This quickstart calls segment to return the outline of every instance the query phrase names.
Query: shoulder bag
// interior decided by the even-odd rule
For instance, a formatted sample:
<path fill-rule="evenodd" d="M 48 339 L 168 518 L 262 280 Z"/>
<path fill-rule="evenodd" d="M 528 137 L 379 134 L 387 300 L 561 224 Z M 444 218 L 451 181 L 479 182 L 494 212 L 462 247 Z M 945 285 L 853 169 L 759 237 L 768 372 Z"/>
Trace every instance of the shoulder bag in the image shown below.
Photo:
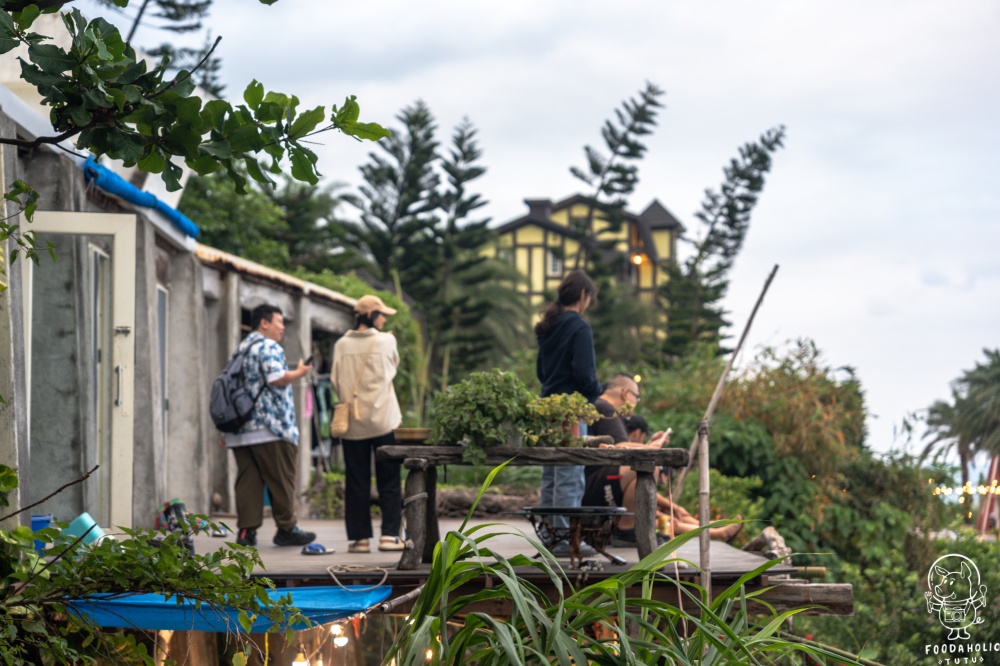
<path fill-rule="evenodd" d="M 330 435 L 333 437 L 341 437 L 347 433 L 350 423 L 352 410 L 355 421 L 359 418 L 357 399 L 358 386 L 378 334 L 376 333 L 369 346 L 355 380 L 352 396 L 350 400 L 343 400 L 334 406 L 332 420 L 330 426 Z"/>

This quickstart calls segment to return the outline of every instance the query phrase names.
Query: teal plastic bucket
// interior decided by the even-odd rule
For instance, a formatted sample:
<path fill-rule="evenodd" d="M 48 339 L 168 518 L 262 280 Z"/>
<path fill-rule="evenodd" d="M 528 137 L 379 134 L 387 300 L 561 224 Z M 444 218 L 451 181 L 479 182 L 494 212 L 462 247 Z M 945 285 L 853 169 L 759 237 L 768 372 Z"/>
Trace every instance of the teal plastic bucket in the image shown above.
<path fill-rule="evenodd" d="M 87 544 L 93 543 L 105 535 L 104 531 L 97 525 L 89 513 L 84 512 L 72 521 L 63 531 L 67 535 L 75 537 L 83 537 L 82 543 Z"/>
<path fill-rule="evenodd" d="M 49 527 L 51 525 L 53 518 L 53 514 L 31 514 L 31 527 L 33 532 Z M 40 540 L 35 539 L 34 544 L 36 551 L 41 552 L 45 549 L 46 543 Z"/>

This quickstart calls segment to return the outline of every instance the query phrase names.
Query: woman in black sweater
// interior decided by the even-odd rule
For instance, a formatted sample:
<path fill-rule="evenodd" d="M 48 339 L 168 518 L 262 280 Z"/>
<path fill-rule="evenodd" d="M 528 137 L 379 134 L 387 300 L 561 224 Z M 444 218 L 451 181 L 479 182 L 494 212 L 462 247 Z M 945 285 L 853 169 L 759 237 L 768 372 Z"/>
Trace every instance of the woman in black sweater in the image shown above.
<path fill-rule="evenodd" d="M 596 305 L 598 289 L 584 271 L 576 270 L 568 274 L 558 288 L 556 300 L 542 311 L 542 318 L 535 327 L 539 348 L 536 364 L 536 374 L 542 386 L 541 396 L 579 393 L 592 403 L 604 391 L 596 375 L 596 357 L 591 326 L 581 317 L 590 305 Z M 542 473 L 541 506 L 580 506 L 585 487 L 584 466 L 545 466 Z M 569 527 L 565 516 L 553 516 L 553 524 L 557 527 Z M 568 544 L 547 544 L 558 556 L 560 549 L 568 550 Z M 586 425 L 581 423 L 581 435 L 586 435 Z"/>

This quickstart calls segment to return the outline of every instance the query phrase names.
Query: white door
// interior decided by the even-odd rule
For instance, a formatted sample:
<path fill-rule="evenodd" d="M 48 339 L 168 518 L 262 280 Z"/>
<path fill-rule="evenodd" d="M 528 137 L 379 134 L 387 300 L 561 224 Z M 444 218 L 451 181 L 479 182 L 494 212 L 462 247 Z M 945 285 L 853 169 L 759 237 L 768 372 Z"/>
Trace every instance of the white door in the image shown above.
<path fill-rule="evenodd" d="M 61 234 L 92 237 L 110 237 L 110 252 L 87 244 L 80 274 L 87 277 L 86 283 L 72 285 L 71 289 L 90 321 L 76 321 L 78 329 L 88 331 L 92 342 L 83 360 L 89 367 L 96 395 L 88 397 L 86 413 L 80 418 L 89 422 L 96 441 L 94 446 L 73 448 L 67 438 L 48 433 L 43 437 L 29 433 L 29 453 L 48 446 L 46 455 L 58 455 L 58 450 L 88 452 L 79 459 L 80 468 L 86 471 L 95 463 L 100 465 L 95 491 L 83 494 L 83 507 L 103 526 L 132 527 L 133 447 L 133 383 L 135 348 L 136 216 L 124 214 L 50 212 L 37 211 L 30 228 L 40 234 Z M 39 390 L 40 386 L 58 385 L 58 377 L 52 377 L 58 366 L 52 362 L 32 369 L 33 350 L 36 356 L 42 351 L 36 348 L 54 335 L 72 335 L 74 331 L 52 331 L 49 326 L 35 330 L 42 318 L 39 309 L 47 307 L 44 293 L 40 293 L 34 279 L 35 272 L 45 271 L 47 260 L 43 259 L 37 268 L 29 261 L 23 261 L 26 374 L 30 399 L 28 420 L 42 418 L 44 411 L 60 408 L 55 396 Z M 32 487 L 32 494 L 37 495 L 47 489 Z M 59 486 L 56 478 L 45 484 Z M 62 520 L 70 520 L 75 516 L 58 516 Z M 75 431 L 81 434 L 84 430 L 82 423 Z M 33 479 L 39 478 L 33 469 Z"/>

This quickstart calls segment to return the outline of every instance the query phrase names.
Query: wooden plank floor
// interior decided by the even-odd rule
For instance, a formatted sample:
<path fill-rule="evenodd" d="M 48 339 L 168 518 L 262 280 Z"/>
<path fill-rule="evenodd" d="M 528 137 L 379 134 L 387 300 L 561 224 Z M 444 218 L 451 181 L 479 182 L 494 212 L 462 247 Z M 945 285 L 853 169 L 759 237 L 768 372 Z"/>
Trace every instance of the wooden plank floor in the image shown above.
<path fill-rule="evenodd" d="M 265 567 L 259 573 L 275 580 L 279 585 L 300 583 L 315 584 L 324 580 L 333 581 L 327 569 L 332 566 L 339 580 L 346 583 L 380 578 L 382 571 L 388 571 L 388 583 L 421 579 L 425 575 L 429 565 L 423 565 L 415 571 L 399 571 L 395 569 L 401 555 L 397 552 L 378 552 L 376 539 L 372 539 L 373 551 L 369 554 L 348 554 L 344 521 L 304 520 L 299 523 L 303 529 L 316 532 L 318 542 L 335 553 L 317 556 L 305 556 L 295 547 L 279 548 L 271 543 L 275 527 L 268 518 L 258 533 L 258 550 Z M 715 581 L 733 580 L 767 561 L 758 555 L 747 553 L 722 542 L 711 541 L 711 565 Z M 516 530 L 522 531 L 534 537 L 532 527 L 526 520 L 515 517 L 505 517 L 501 520 L 476 520 L 473 524 L 501 522 L 506 524 L 490 530 L 511 532 L 492 539 L 487 545 L 506 558 L 521 553 L 534 554 L 535 550 Z M 628 560 L 626 567 L 615 566 L 600 554 L 590 558 L 600 563 L 605 574 L 614 574 L 639 561 L 635 549 L 616 549 L 608 551 Z M 232 534 L 224 539 L 203 534 L 195 537 L 196 552 L 205 553 L 216 549 L 226 540 L 235 540 Z M 678 553 L 679 557 L 695 564 L 700 560 L 697 540 L 683 545 Z M 457 519 L 441 519 L 441 534 L 460 528 L 461 521 Z M 679 576 L 686 577 L 697 575 L 692 566 L 681 563 L 678 567 Z M 780 565 L 770 571 L 769 575 L 792 573 L 791 567 Z M 235 528 L 235 519 L 218 519 L 231 526 Z M 562 559 L 561 564 L 568 568 L 568 559 Z"/>

